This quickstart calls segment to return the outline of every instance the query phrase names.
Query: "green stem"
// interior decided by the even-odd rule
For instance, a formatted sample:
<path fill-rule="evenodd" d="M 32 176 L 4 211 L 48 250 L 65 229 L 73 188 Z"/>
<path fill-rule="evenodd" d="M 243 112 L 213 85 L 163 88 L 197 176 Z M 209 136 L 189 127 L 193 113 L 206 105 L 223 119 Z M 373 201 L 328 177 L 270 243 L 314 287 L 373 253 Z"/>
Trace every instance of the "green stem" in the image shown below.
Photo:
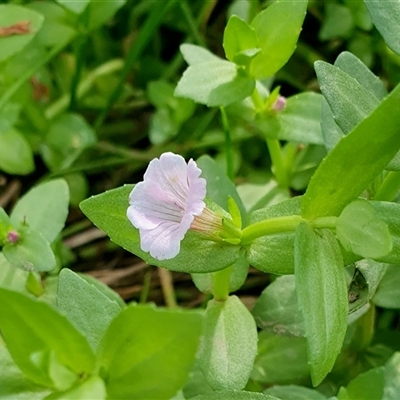
<path fill-rule="evenodd" d="M 242 232 L 241 244 L 246 245 L 250 243 L 254 240 L 260 237 L 277 233 L 294 231 L 300 223 L 306 221 L 306 220 L 299 215 L 293 215 L 289 216 L 285 216 L 272 218 L 260 221 L 250 225 L 243 229 Z M 331 216 L 329 217 L 322 217 L 310 222 L 315 229 L 335 229 L 337 220 L 336 216 Z"/>
<path fill-rule="evenodd" d="M 391 171 L 388 172 L 381 185 L 377 191 L 373 199 L 383 201 L 392 201 L 395 197 L 400 189 L 400 171 Z"/>
<path fill-rule="evenodd" d="M 331 229 L 335 229 L 336 227 L 337 217 L 335 216 L 329 216 L 327 217 L 320 217 L 313 221 L 311 221 L 311 223 L 314 228 Z"/>
<path fill-rule="evenodd" d="M 225 301 L 229 296 L 230 276 L 234 267 L 232 266 L 224 269 L 213 273 L 213 293 L 215 300 L 221 301 Z"/>
<path fill-rule="evenodd" d="M 233 150 L 230 132 L 230 129 L 228 121 L 226 112 L 224 107 L 220 107 L 221 116 L 222 122 L 225 138 L 225 146 L 226 164 L 226 168 L 228 177 L 232 182 L 234 179 L 234 175 L 233 154 Z"/>
<path fill-rule="evenodd" d="M 254 240 L 260 237 L 276 233 L 291 231 L 294 231 L 299 224 L 305 220 L 300 215 L 293 215 L 291 216 L 286 216 L 273 218 L 260 221 L 248 226 L 242 230 L 242 237 L 241 244 L 246 245 L 250 243 Z"/>
<path fill-rule="evenodd" d="M 42 58 L 39 62 L 35 63 L 29 68 L 15 81 L 11 87 L 4 92 L 0 99 L 0 111 L 9 100 L 28 79 L 40 68 L 47 63 L 67 45 L 70 41 L 66 41 L 59 44 L 51 49 L 46 56 L 47 57 Z"/>
<path fill-rule="evenodd" d="M 173 4 L 176 0 L 167 0 L 154 7 L 151 13 L 142 27 L 136 39 L 132 44 L 126 58 L 125 62 L 118 84 L 110 96 L 105 107 L 96 120 L 94 125 L 97 132 L 101 127 L 110 109 L 119 97 L 125 82 L 132 69 L 133 64 L 137 61 L 140 56 L 153 35 L 155 30 L 159 25 L 163 17 L 169 6 Z"/>
<path fill-rule="evenodd" d="M 170 271 L 166 269 L 162 268 L 158 268 L 158 271 L 161 283 L 162 290 L 164 297 L 165 302 L 168 308 L 176 308 L 177 304 L 174 289 L 172 275 Z"/>
<path fill-rule="evenodd" d="M 139 303 L 142 304 L 146 303 L 149 295 L 150 290 L 151 276 L 151 268 L 149 267 L 145 273 L 143 280 L 142 289 L 140 295 Z"/>

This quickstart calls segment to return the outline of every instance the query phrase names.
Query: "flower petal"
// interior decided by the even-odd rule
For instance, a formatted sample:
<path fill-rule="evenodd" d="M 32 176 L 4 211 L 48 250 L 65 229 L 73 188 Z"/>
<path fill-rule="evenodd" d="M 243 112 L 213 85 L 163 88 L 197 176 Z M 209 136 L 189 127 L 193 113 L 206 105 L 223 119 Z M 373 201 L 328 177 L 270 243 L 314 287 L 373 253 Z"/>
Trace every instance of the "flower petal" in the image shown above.
<path fill-rule="evenodd" d="M 144 181 L 137 184 L 130 194 L 127 216 L 133 225 L 139 230 L 142 250 L 149 251 L 152 256 L 160 260 L 173 258 L 180 252 L 180 243 L 189 229 L 195 217 L 201 214 L 205 207 L 204 199 L 206 195 L 206 180 L 200 177 L 201 171 L 192 159 L 187 164 L 182 156 L 171 153 L 164 153 L 159 158 L 151 161 L 144 175 Z"/>

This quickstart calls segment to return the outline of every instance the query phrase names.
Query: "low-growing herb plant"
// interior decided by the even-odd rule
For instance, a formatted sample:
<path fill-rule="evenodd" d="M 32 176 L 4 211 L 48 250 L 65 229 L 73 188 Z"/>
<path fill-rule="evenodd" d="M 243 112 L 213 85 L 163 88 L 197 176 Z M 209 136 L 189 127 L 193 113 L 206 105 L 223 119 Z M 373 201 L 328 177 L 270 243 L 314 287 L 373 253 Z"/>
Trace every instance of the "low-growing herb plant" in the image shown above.
<path fill-rule="evenodd" d="M 307 89 L 288 97 L 274 81 L 294 53 L 308 8 L 315 12 L 317 6 L 306 0 L 276 0 L 258 8 L 258 2 L 234 1 L 223 35 L 224 58 L 206 49 L 191 12 L 192 3 L 167 1 L 149 10 L 149 2 L 142 1 L 131 17 L 148 16 L 125 62 L 112 59 L 84 75 L 84 54 L 92 33 L 112 17 L 126 2 L 67 1 L 19 3 L 12 1 L 0 6 L 0 76 L 5 85 L 0 94 L 0 169 L 6 173 L 24 175 L 35 171 L 35 157 L 40 157 L 51 176 L 25 193 L 9 211 L 0 207 L 0 399 L 169 399 L 173 400 L 254 399 L 397 399 L 400 395 L 398 333 L 375 326 L 379 309 L 399 309 L 400 209 L 397 196 L 400 189 L 400 87 L 396 80 L 389 88 L 359 57 L 349 50 L 340 52 L 333 64 L 318 59 L 313 63 L 321 94 Z M 116 292 L 95 279 L 65 267 L 67 258 L 61 237 L 70 206 L 79 204 L 82 212 L 116 244 L 162 270 L 187 273 L 207 300 L 202 308 L 158 307 L 153 304 L 125 303 Z M 151 149 L 144 155 L 97 141 L 109 110 L 118 100 L 129 98 L 129 88 L 123 89 L 127 76 L 163 17 L 179 9 L 189 24 L 190 35 L 179 50 L 188 65 L 175 86 L 166 77 L 149 83 L 143 91 L 155 109 L 148 124 Z M 400 12 L 398 2 L 331 2 L 323 9 L 326 17 L 320 32 L 321 40 L 344 37 L 351 51 L 360 29 L 370 31 L 374 25 L 382 38 L 380 45 L 398 67 L 400 31 L 395 21 Z M 83 200 L 88 190 L 88 178 L 74 167 L 77 161 L 90 159 L 94 147 L 130 157 L 141 167 L 148 163 L 141 181 L 113 188 Z M 68 90 L 45 108 L 39 108 L 26 94 L 26 81 L 69 44 L 77 49 L 76 68 Z M 222 148 L 214 159 L 194 145 L 193 157 L 183 157 L 185 130 L 199 123 L 206 125 L 219 113 L 223 137 Z M 262 177 L 268 185 L 239 184 L 237 162 L 247 150 L 236 145 L 245 137 L 252 143 L 264 143 L 270 167 Z M 250 308 L 235 293 L 245 284 L 250 266 L 269 276 L 270 282 Z M 77 112 L 77 105 L 90 91 L 99 116 L 92 124 Z M 122 69 L 119 79 L 104 89 L 99 79 Z M 196 103 L 209 107 L 198 120 Z M 203 2 L 199 15 L 207 15 L 211 2 Z M 36 96 L 48 96 L 39 87 L 33 79 Z M 55 62 L 56 75 L 63 68 Z"/>

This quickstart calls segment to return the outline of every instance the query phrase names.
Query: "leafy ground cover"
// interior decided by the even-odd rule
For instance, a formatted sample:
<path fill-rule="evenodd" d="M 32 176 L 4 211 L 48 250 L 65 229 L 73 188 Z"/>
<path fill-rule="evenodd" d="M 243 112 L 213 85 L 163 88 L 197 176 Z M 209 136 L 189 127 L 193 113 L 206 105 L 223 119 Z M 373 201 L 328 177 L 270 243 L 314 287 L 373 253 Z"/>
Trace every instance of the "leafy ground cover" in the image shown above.
<path fill-rule="evenodd" d="M 400 8 L 397 2 L 356 1 L 211 1 L 87 0 L 27 1 L 11 0 L 0 3 L 0 363 L 0 399 L 340 399 L 399 399 L 399 352 L 400 208 L 399 204 L 400 96 L 400 31 L 397 24 Z"/>

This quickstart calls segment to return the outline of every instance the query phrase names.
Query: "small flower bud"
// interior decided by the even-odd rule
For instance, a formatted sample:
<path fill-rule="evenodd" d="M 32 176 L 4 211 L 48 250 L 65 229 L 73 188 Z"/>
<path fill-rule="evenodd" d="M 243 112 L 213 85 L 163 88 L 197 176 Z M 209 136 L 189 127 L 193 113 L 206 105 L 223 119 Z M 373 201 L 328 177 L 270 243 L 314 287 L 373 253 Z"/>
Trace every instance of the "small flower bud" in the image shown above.
<path fill-rule="evenodd" d="M 18 242 L 20 237 L 17 231 L 9 231 L 7 235 L 7 238 L 8 242 L 14 244 Z"/>
<path fill-rule="evenodd" d="M 272 107 L 272 111 L 273 110 L 278 112 L 283 110 L 284 108 L 285 110 L 286 104 L 287 102 L 285 97 L 280 95 L 279 96 L 275 102 Z"/>

